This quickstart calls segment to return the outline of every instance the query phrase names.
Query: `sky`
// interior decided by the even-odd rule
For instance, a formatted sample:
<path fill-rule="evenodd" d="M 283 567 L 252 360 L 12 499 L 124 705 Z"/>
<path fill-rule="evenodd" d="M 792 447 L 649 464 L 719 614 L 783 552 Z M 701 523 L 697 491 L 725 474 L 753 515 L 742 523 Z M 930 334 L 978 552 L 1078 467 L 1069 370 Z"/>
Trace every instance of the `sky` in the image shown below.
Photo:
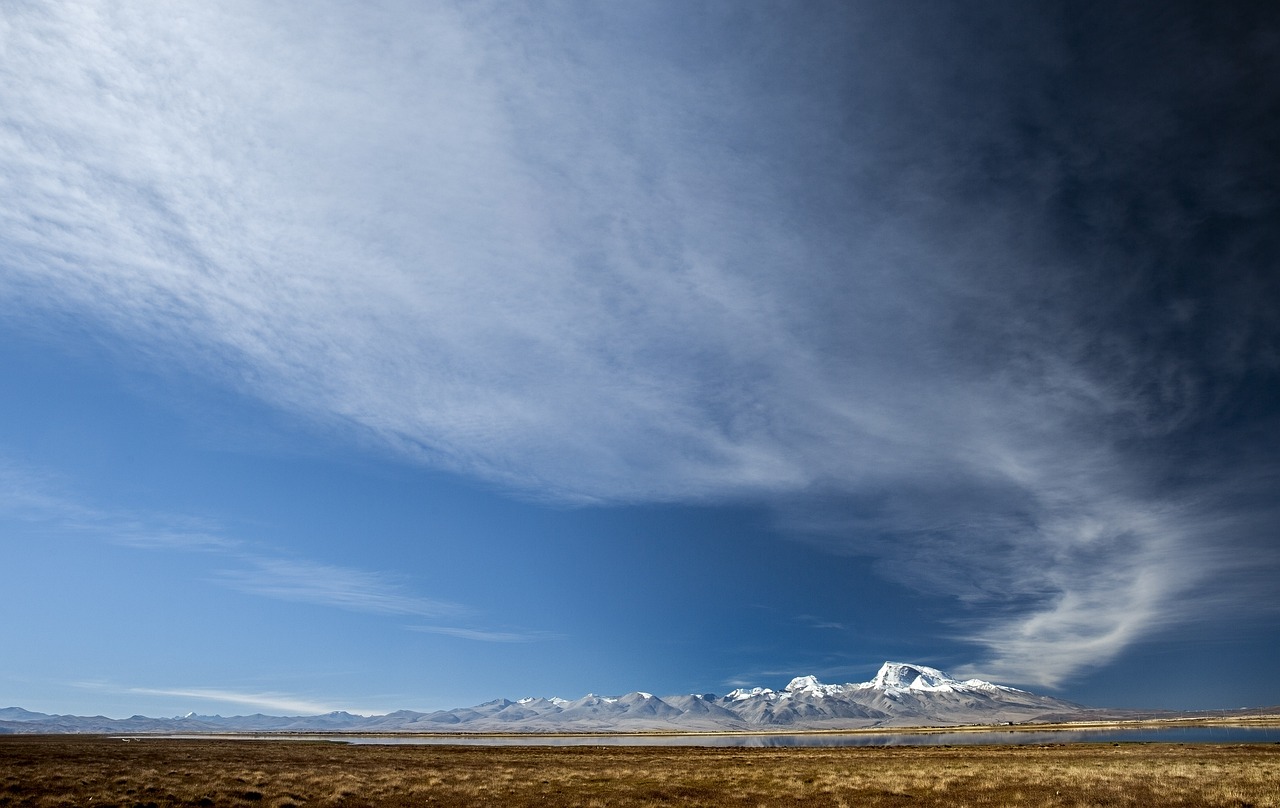
<path fill-rule="evenodd" d="M 1223 708 L 1280 704 L 1280 145 L 1280 13 L 1270 3 L 932 2 L 226 2 L 214 4 L 12 1 L 0 11 L 0 707 L 108 716 L 429 710 L 532 695 L 719 692 L 812 674 L 827 682 L 867 681 L 884 660 L 912 661 L 1103 707 Z"/>

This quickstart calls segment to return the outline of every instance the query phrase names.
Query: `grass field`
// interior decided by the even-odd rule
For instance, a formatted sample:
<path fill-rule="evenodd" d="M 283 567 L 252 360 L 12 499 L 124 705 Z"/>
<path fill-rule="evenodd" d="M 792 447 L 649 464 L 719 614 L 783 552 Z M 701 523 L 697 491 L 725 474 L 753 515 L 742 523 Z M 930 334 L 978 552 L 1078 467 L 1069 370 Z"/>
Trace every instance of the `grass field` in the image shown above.
<path fill-rule="evenodd" d="M 571 747 L 353 746 L 321 742 L 146 739 L 128 741 L 96 736 L 0 736 L 0 805 L 215 806 L 433 805 L 586 806 L 690 805 L 695 806 L 1189 806 L 1280 806 L 1280 745 L 1089 744 L 1035 747 L 951 747 L 728 749 L 635 747 Z"/>

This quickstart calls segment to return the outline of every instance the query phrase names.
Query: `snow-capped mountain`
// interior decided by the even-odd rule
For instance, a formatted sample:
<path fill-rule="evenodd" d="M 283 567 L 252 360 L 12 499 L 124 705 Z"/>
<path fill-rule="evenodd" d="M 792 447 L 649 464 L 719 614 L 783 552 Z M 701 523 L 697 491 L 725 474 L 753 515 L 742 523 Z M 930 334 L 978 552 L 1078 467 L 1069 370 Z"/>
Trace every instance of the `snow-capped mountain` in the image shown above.
<path fill-rule="evenodd" d="M 1082 709 L 1076 704 L 976 679 L 959 681 L 936 669 L 916 664 L 886 662 L 869 683 L 824 684 L 813 676 L 795 677 L 782 691 L 760 688 L 734 690 L 718 701 L 750 726 L 819 728 L 984 723 L 1031 720 L 1047 714 L 1069 713 Z"/>
<path fill-rule="evenodd" d="M 188 715 L 173 719 L 53 716 L 12 708 L 0 710 L 0 732 L 226 732 L 249 731 L 384 732 L 621 732 L 647 730 L 692 731 L 806 729 L 848 729 L 881 726 L 943 725 L 1031 721 L 1050 714 L 1060 717 L 1084 710 L 1080 705 L 977 679 L 955 680 L 936 668 L 887 661 L 870 682 L 826 685 L 813 676 L 795 677 L 782 691 L 765 688 L 737 689 L 723 696 L 696 694 L 660 697 L 638 691 L 611 698 L 590 694 L 578 699 L 529 697 L 514 701 L 499 699 L 471 707 L 425 713 L 403 710 L 379 716 L 364 717 L 341 712 L 305 717 Z"/>

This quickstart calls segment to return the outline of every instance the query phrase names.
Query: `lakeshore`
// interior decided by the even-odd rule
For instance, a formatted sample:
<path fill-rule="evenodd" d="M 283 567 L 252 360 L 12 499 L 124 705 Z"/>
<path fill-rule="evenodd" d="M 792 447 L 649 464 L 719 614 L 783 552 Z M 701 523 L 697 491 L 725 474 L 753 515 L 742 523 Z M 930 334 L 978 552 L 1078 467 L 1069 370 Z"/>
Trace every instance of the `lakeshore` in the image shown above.
<path fill-rule="evenodd" d="M 461 743 L 485 739 L 531 740 L 557 738 L 589 740 L 595 738 L 662 738 L 807 737 L 963 734 L 1113 732 L 1202 728 L 1280 729 L 1280 710 L 1264 709 L 1245 714 L 1195 715 L 1184 717 L 1146 717 L 1127 719 L 1096 719 L 1076 721 L 1026 722 L 1019 723 L 806 729 L 759 729 L 700 731 L 675 730 L 524 732 L 416 732 L 408 731 L 384 732 L 344 731 L 324 732 L 302 731 L 221 732 L 152 735 L 136 734 L 129 737 L 170 737 L 183 739 L 214 738 L 257 738 L 357 739 L 366 738 L 440 739 L 444 744 L 453 739 Z"/>

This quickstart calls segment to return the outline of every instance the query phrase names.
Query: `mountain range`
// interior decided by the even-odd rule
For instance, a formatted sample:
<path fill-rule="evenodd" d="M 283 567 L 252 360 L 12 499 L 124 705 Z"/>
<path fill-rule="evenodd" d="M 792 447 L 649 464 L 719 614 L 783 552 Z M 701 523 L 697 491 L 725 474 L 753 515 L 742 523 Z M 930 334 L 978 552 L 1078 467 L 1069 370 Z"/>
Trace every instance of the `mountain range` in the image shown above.
<path fill-rule="evenodd" d="M 807 730 L 1002 723 L 1066 719 L 1088 712 L 1077 704 L 977 679 L 957 680 L 932 667 L 887 661 L 870 682 L 826 685 L 813 676 L 796 677 L 782 691 L 765 688 L 738 689 L 721 696 L 709 693 L 660 697 L 638 691 L 611 698 L 589 694 L 578 699 L 546 698 L 498 699 L 474 706 L 426 713 L 403 710 L 382 715 L 362 716 L 341 711 L 311 716 L 273 716 L 260 714 L 227 717 L 190 714 L 172 718 L 154 718 L 138 715 L 125 719 L 44 714 L 13 707 L 0 709 L 0 733 L 391 732 L 446 733 L 469 732 L 574 732 Z"/>

